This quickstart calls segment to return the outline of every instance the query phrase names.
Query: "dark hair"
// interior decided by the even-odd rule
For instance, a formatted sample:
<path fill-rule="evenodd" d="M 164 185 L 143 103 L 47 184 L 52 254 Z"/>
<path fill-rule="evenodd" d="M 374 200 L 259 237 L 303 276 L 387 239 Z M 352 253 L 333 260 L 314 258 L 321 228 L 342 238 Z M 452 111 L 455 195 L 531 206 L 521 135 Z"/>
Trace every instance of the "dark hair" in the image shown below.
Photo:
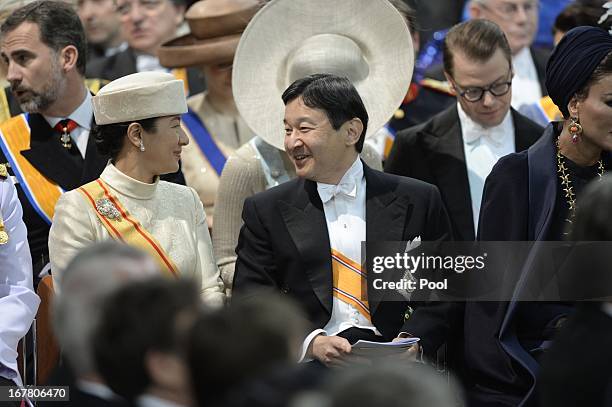
<path fill-rule="evenodd" d="M 415 10 L 406 3 L 405 0 L 389 0 L 389 1 L 403 17 L 407 24 L 410 32 L 413 34 L 418 31 L 419 28 L 417 22 Z"/>
<path fill-rule="evenodd" d="M 87 54 L 87 42 L 85 33 L 79 17 L 72 7 L 65 2 L 61 1 L 52 1 L 45 0 L 34 2 L 19 8 L 10 14 L 0 28 L 0 32 L 3 36 L 14 30 L 20 25 L 25 22 L 30 22 L 36 24 L 39 28 L 41 41 L 56 52 L 60 51 L 65 47 L 70 45 L 75 46 L 78 52 L 77 69 L 81 75 L 85 75 Z"/>
<path fill-rule="evenodd" d="M 571 225 L 571 240 L 578 241 L 612 241 L 612 215 L 609 208 L 612 207 L 612 175 L 604 175 L 601 179 L 597 178 L 586 186 L 577 203 L 575 218 Z"/>
<path fill-rule="evenodd" d="M 509 64 L 511 64 L 512 56 L 511 50 L 505 35 L 498 25 L 490 21 L 482 19 L 472 19 L 454 26 L 448 32 L 443 43 L 443 60 L 444 70 L 452 77 L 454 73 L 453 64 L 453 53 L 459 51 L 472 60 L 480 62 L 486 62 L 493 56 L 497 49 L 501 49 Z"/>
<path fill-rule="evenodd" d="M 109 386 L 113 391 L 129 400 L 133 399 L 144 392 L 152 380 L 145 364 L 145 358 L 148 352 L 153 351 L 180 354 L 181 337 L 178 333 L 177 318 L 187 312 L 196 313 L 200 305 L 199 291 L 193 281 L 187 279 L 171 280 L 160 277 L 132 283 L 121 288 L 107 298 L 103 306 L 101 319 L 94 335 L 94 351 L 97 368 Z"/>
<path fill-rule="evenodd" d="M 363 131 L 355 147 L 359 154 L 362 150 L 367 130 L 368 114 L 359 94 L 349 79 L 330 74 L 313 74 L 295 81 L 282 93 L 282 99 L 285 105 L 296 98 L 301 97 L 305 105 L 310 108 L 323 110 L 328 118 L 334 130 L 338 130 L 344 123 L 355 118 L 359 118 L 363 124 Z"/>
<path fill-rule="evenodd" d="M 554 22 L 552 29 L 553 34 L 557 32 L 565 33 L 578 26 L 591 26 L 604 28 L 598 23 L 603 11 L 602 6 L 589 5 L 576 2 L 570 4 L 558 14 Z"/>
<path fill-rule="evenodd" d="M 250 381 L 265 377 L 281 366 L 294 362 L 290 344 L 292 335 L 303 339 L 307 334 L 305 318 L 297 306 L 285 298 L 269 294 L 258 296 L 237 302 L 233 301 L 230 307 L 202 315 L 194 325 L 189 336 L 187 347 L 193 388 L 196 400 L 203 406 L 228 405 L 228 398 L 241 394 Z M 248 332 L 248 341 L 243 335 Z"/>
<path fill-rule="evenodd" d="M 598 82 L 606 76 L 612 74 L 612 50 L 604 57 L 595 69 L 587 82 L 576 94 L 577 100 L 583 100 L 587 98 L 591 86 Z"/>
<path fill-rule="evenodd" d="M 109 156 L 114 163 L 124 145 L 124 141 L 126 137 L 127 127 L 132 123 L 138 123 L 145 131 L 150 132 L 156 127 L 156 118 L 151 118 L 128 122 L 103 125 L 94 125 L 94 126 L 91 132 L 96 144 L 98 150 L 100 154 Z"/>

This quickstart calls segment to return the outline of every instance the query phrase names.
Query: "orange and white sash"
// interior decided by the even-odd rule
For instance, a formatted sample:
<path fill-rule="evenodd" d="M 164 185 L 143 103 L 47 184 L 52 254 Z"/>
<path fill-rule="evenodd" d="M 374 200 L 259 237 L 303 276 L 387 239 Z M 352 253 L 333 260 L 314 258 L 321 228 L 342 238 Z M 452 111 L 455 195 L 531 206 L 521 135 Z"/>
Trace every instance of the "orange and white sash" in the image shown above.
<path fill-rule="evenodd" d="M 129 245 L 140 248 L 150 254 L 157 262 L 161 268 L 166 274 L 177 277 L 179 273 L 178 269 L 156 239 L 144 228 L 136 218 L 132 217 L 122 204 L 110 191 L 107 185 L 100 178 L 87 184 L 82 186 L 78 189 L 92 206 L 102 224 L 112 237 Z M 111 216 L 101 209 L 104 203 L 118 211 L 117 216 Z"/>
<path fill-rule="evenodd" d="M 31 131 L 28 122 L 28 114 L 21 114 L 6 121 L 0 125 L 0 146 L 12 169 L 20 185 L 31 205 L 46 222 L 50 225 L 53 218 L 55 205 L 60 196 L 64 192 L 62 188 L 39 172 L 20 152 L 30 148 L 30 143 Z"/>
<path fill-rule="evenodd" d="M 356 308 L 367 320 L 371 322 L 371 318 L 367 298 L 367 283 L 366 274 L 362 272 L 361 265 L 353 261 L 332 248 L 331 252 L 332 256 L 333 286 L 333 296 L 344 302 L 349 304 Z"/>

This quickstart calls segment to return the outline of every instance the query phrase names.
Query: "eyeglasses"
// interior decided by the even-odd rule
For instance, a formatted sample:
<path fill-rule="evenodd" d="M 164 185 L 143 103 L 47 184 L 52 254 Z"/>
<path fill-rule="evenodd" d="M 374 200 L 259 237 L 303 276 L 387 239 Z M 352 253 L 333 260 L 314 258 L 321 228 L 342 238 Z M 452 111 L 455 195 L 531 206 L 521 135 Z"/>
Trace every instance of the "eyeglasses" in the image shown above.
<path fill-rule="evenodd" d="M 521 3 L 509 2 L 502 2 L 500 6 L 494 7 L 489 6 L 483 1 L 477 1 L 478 5 L 483 8 L 493 12 L 502 18 L 506 20 L 513 20 L 518 14 L 521 8 L 525 14 L 535 14 L 539 12 L 540 5 L 539 1 L 535 0 Z"/>
<path fill-rule="evenodd" d="M 133 3 L 138 3 L 140 7 L 146 10 L 153 10 L 157 9 L 160 4 L 164 2 L 164 0 L 138 0 L 134 2 L 127 1 L 116 5 L 116 11 L 121 15 L 126 15 L 131 12 L 133 7 Z"/>
<path fill-rule="evenodd" d="M 504 82 L 498 82 L 485 87 L 474 87 L 464 88 L 460 86 L 453 80 L 454 87 L 458 90 L 458 94 L 469 102 L 477 102 L 481 100 L 484 95 L 486 91 L 490 92 L 493 96 L 498 97 L 502 96 L 508 93 L 511 88 L 512 80 Z"/>

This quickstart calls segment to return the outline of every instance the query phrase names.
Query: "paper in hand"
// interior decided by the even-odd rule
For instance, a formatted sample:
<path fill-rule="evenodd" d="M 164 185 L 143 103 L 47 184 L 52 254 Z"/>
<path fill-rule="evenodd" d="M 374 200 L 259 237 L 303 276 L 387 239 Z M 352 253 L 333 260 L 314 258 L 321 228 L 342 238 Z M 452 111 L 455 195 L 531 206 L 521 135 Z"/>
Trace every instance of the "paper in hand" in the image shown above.
<path fill-rule="evenodd" d="M 356 356 L 373 357 L 381 357 L 400 354 L 405 352 L 409 348 L 414 345 L 419 341 L 419 338 L 412 337 L 410 338 L 406 338 L 399 341 L 391 342 L 374 342 L 361 340 L 352 345 L 351 354 Z"/>

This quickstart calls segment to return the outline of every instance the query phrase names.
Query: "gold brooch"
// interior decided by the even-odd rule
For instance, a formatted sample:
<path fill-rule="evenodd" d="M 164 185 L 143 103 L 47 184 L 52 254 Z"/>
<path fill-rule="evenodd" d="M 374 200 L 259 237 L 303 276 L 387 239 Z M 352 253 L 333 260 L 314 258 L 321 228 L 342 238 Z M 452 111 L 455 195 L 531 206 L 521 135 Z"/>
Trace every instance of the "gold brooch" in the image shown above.
<path fill-rule="evenodd" d="M 0 219 L 0 245 L 2 245 L 7 244 L 9 240 L 9 236 L 7 232 L 5 230 L 4 224 L 1 218 Z"/>
<path fill-rule="evenodd" d="M 112 202 L 107 198 L 100 198 L 95 203 L 96 210 L 102 215 L 112 220 L 116 220 L 117 221 L 121 220 L 121 214 Z"/>
<path fill-rule="evenodd" d="M 9 174 L 8 173 L 8 164 L 0 164 L 0 179 L 4 179 L 8 178 Z"/>

